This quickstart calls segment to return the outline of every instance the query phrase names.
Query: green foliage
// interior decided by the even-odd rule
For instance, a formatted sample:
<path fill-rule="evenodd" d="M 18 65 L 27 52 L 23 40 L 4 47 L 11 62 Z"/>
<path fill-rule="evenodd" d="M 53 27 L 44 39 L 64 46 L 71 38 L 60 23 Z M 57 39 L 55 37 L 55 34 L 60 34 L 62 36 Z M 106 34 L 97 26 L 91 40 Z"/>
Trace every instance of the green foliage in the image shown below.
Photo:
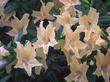
<path fill-rule="evenodd" d="M 0 82 L 67 82 L 63 79 L 70 73 L 69 66 L 68 67 L 67 62 L 66 58 L 64 54 L 61 50 L 56 50 L 52 48 L 51 47 L 47 57 L 47 61 L 48 69 L 43 71 L 44 72 L 39 75 L 34 76 L 29 78 L 23 70 L 19 70 L 18 68 L 17 72 L 14 68 L 13 71 L 11 74 L 6 73 L 5 66 L 12 62 L 15 58 L 16 60 L 16 54 L 14 50 L 16 47 L 15 43 L 12 41 L 13 42 L 9 44 L 11 45 L 6 46 L 6 47 L 9 51 L 11 55 L 7 58 L 5 58 L 1 60 L 0 61 L 5 61 L 5 63 L 0 65 Z M 97 10 L 100 14 L 99 23 L 98 23 L 101 27 L 101 28 L 105 30 L 109 25 L 110 23 L 110 14 L 108 14 L 108 13 L 110 9 L 110 0 L 81 0 L 81 5 L 77 5 L 76 8 L 77 9 L 83 12 L 83 14 L 87 14 L 90 7 L 93 7 L 97 9 Z M 19 19 L 22 18 L 23 14 L 26 13 L 32 14 L 32 11 L 35 10 L 39 10 L 41 6 L 40 0 L 9 0 L 5 7 L 5 13 L 7 14 L 16 12 L 16 15 Z M 28 34 L 23 36 L 22 32 L 23 31 L 19 32 L 18 39 L 16 39 L 24 44 L 26 39 L 27 40 L 30 40 L 28 41 L 35 42 L 33 41 L 37 40 L 37 34 L 36 27 L 33 21 L 34 18 L 30 16 L 30 20 L 29 25 L 27 30 L 28 32 Z M 95 71 L 96 67 L 96 65 L 91 65 L 89 64 L 91 60 L 95 61 L 95 57 L 93 57 L 97 54 L 93 53 L 96 51 L 94 51 L 91 56 L 81 58 L 81 62 L 83 62 L 87 61 L 88 65 L 90 66 L 87 73 L 87 77 L 89 81 L 90 82 L 103 82 L 103 80 L 101 81 L 97 81 L 97 79 L 100 80 L 94 75 L 91 74 Z M 62 29 L 64 28 L 62 28 L 56 31 L 56 40 L 61 40 L 59 39 L 65 38 L 62 34 Z M 52 8 L 52 9 L 50 12 L 50 14 L 54 15 L 52 14 L 58 15 L 60 12 L 60 10 L 56 8 Z M 103 36 L 102 36 L 108 43 L 105 47 L 105 48 L 109 48 L 110 46 L 110 42 L 107 38 L 107 36 L 105 32 Z M 42 0 L 46 3 L 53 0 Z M 34 79 L 32 78 L 34 77 Z M 13 81 L 12 79 L 13 77 Z"/>

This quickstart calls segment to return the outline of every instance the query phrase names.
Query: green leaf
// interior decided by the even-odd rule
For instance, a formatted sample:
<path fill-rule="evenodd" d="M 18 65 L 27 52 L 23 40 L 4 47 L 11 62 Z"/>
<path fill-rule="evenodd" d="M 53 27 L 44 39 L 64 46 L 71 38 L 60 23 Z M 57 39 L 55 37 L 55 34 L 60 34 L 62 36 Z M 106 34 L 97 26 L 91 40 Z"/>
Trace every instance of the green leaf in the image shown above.
<path fill-rule="evenodd" d="M 8 14 L 13 12 L 17 9 L 18 5 L 14 2 L 9 2 L 5 7 L 5 13 Z"/>

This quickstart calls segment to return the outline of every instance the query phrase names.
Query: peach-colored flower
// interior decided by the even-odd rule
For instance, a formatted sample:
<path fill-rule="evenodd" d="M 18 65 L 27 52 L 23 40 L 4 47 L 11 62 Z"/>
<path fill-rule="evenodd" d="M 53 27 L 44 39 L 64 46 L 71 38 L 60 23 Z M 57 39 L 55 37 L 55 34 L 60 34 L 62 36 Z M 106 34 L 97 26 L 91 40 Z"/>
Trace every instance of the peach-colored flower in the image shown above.
<path fill-rule="evenodd" d="M 80 18 L 79 22 L 80 26 L 79 27 L 83 28 L 85 32 L 85 41 L 88 41 L 90 38 L 90 36 L 92 32 L 96 34 L 101 34 L 101 30 L 99 26 L 97 25 L 99 16 L 99 13 L 96 12 L 96 9 L 92 8 L 90 8 L 90 10 L 88 14 L 89 15 L 85 15 Z"/>
<path fill-rule="evenodd" d="M 67 9 L 72 6 L 75 5 L 79 4 L 79 0 L 59 0 L 60 2 L 64 4 L 65 8 L 66 9 Z"/>
<path fill-rule="evenodd" d="M 71 50 L 72 50 L 76 57 L 78 58 L 82 57 L 79 55 L 79 50 L 85 49 L 87 46 L 86 44 L 79 40 L 80 39 L 80 35 L 79 35 L 82 30 L 83 29 L 77 28 L 73 33 L 70 27 L 70 25 L 66 25 L 64 29 L 65 41 L 65 46 L 64 47 L 67 51 L 68 53 L 70 49 Z"/>
<path fill-rule="evenodd" d="M 35 56 L 36 58 L 36 53 L 34 47 L 32 47 L 30 42 L 28 41 L 25 45 L 24 47 L 20 42 L 16 42 L 17 46 L 17 48 L 15 49 L 17 57 L 17 63 L 15 67 L 15 68 L 19 68 L 23 69 L 24 68 L 28 75 L 31 76 L 32 72 L 32 68 L 36 66 L 42 66 L 42 64 L 37 60 L 36 60 Z"/>
<path fill-rule="evenodd" d="M 40 10 L 41 11 L 33 11 L 32 16 L 37 18 L 36 21 L 41 20 L 48 19 L 49 20 L 53 20 L 55 18 L 53 16 L 49 14 L 49 12 L 52 8 L 54 5 L 54 3 L 52 2 L 48 2 L 45 6 L 45 2 L 44 4 L 42 0 L 40 0 L 42 4 L 42 6 Z"/>
<path fill-rule="evenodd" d="M 10 21 L 12 22 L 12 27 L 13 29 L 6 34 L 10 34 L 9 35 L 16 38 L 17 37 L 19 32 L 22 30 L 23 30 L 23 34 L 27 34 L 27 29 L 29 21 L 29 17 L 28 19 L 29 15 L 30 14 L 25 13 L 20 21 L 17 17 L 14 16 L 14 20 Z"/>
<path fill-rule="evenodd" d="M 64 11 L 61 15 L 56 15 L 57 19 L 56 22 L 60 24 L 61 25 L 65 26 L 67 24 L 71 25 L 70 26 L 77 23 L 78 21 L 78 19 L 74 17 L 72 17 L 68 11 Z"/>
<path fill-rule="evenodd" d="M 88 67 L 86 64 L 87 63 L 80 64 L 76 58 L 74 57 L 73 56 L 72 62 L 70 64 L 70 69 L 71 71 L 70 75 L 69 75 L 65 78 L 67 81 L 68 82 L 74 81 L 77 82 L 88 82 L 86 75 L 86 74 Z"/>
<path fill-rule="evenodd" d="M 93 73 L 96 74 L 98 76 L 102 75 L 105 81 L 106 82 L 110 82 L 109 78 L 110 76 L 110 50 L 108 48 L 108 51 L 106 55 L 105 55 L 98 50 L 98 52 L 96 56 L 96 62 L 97 68 L 95 72 Z"/>
<path fill-rule="evenodd" d="M 92 8 L 90 8 L 90 10 L 88 14 L 89 15 L 85 15 L 80 18 L 79 22 L 80 26 L 79 24 L 78 28 L 83 28 L 83 32 L 85 33 L 84 41 L 87 43 L 88 47 L 87 46 L 85 50 L 81 52 L 83 54 L 90 55 L 92 51 L 98 49 L 103 45 L 105 44 L 105 42 L 101 37 L 102 30 L 100 28 L 97 24 L 98 23 L 99 13 L 96 12 L 96 9 Z"/>
<path fill-rule="evenodd" d="M 42 47 L 45 54 L 49 53 L 48 52 L 49 46 L 53 47 L 53 46 L 57 44 L 57 41 L 55 39 L 55 28 L 53 26 L 52 22 L 49 22 L 49 24 L 46 28 L 46 30 L 43 26 L 43 20 L 40 24 L 40 26 L 37 30 L 38 34 L 37 35 L 38 39 L 34 44 L 35 48 L 41 48 Z"/>
<path fill-rule="evenodd" d="M 91 33 L 90 38 L 87 42 L 86 41 L 87 46 L 84 51 L 83 49 L 80 53 L 82 55 L 87 55 L 87 56 L 91 54 L 92 52 L 93 51 L 99 49 L 104 45 L 106 44 L 105 40 L 103 40 L 99 34 L 97 34 Z"/>

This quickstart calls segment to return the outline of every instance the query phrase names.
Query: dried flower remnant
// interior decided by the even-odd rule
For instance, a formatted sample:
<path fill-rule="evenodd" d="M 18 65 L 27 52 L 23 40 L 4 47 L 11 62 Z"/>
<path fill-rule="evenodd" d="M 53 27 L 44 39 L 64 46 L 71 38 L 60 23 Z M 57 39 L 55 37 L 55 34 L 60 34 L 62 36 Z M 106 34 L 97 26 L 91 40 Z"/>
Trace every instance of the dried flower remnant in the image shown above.
<path fill-rule="evenodd" d="M 106 55 L 105 55 L 98 50 L 98 52 L 96 56 L 96 62 L 97 68 L 95 72 L 93 73 L 96 74 L 98 76 L 102 75 L 105 81 L 106 82 L 110 82 L 109 80 L 110 74 L 110 50 L 108 48 L 108 51 Z"/>
<path fill-rule="evenodd" d="M 17 38 L 18 34 L 21 30 L 23 31 L 23 35 L 27 34 L 27 29 L 29 21 L 29 14 L 25 13 L 20 21 L 17 17 L 14 16 L 14 19 L 10 22 L 12 22 L 12 27 L 13 29 L 6 34 L 8 34 L 13 37 Z"/>
<path fill-rule="evenodd" d="M 0 48 L 0 56 L 7 57 L 5 56 L 9 56 L 9 51 L 7 50 L 2 46 Z"/>
<path fill-rule="evenodd" d="M 38 31 L 37 38 L 38 36 L 38 40 L 34 43 L 34 47 L 37 48 L 43 48 L 43 51 L 46 55 L 48 52 L 49 46 L 53 47 L 53 46 L 57 44 L 57 41 L 55 39 L 55 26 L 54 28 L 52 22 L 49 22 L 48 27 L 47 25 L 46 30 L 43 26 L 43 21 L 41 21 L 40 26 L 37 30 Z"/>
<path fill-rule="evenodd" d="M 39 20 L 45 20 L 43 19 L 53 20 L 55 18 L 51 15 L 50 15 L 49 11 L 50 11 L 54 5 L 54 3 L 52 2 L 48 2 L 45 6 L 45 2 L 44 4 L 42 0 L 40 0 L 42 4 L 42 6 L 40 10 L 41 11 L 33 11 L 32 16 L 37 18 L 35 21 L 35 22 Z"/>
<path fill-rule="evenodd" d="M 70 66 L 71 74 L 69 75 L 65 78 L 67 81 L 68 82 L 74 81 L 77 82 L 88 82 L 86 75 L 86 74 L 88 67 L 85 62 L 83 65 L 82 63 L 81 65 L 75 57 L 73 57 L 72 62 L 71 61 Z"/>
<path fill-rule="evenodd" d="M 68 53 L 70 49 L 71 50 L 72 50 L 76 57 L 78 58 L 82 57 L 79 55 L 79 50 L 85 49 L 87 46 L 86 44 L 79 40 L 80 39 L 80 35 L 78 34 L 83 30 L 79 28 L 77 28 L 73 33 L 69 25 L 66 25 L 64 29 L 64 34 L 66 38 L 65 39 L 65 43 L 64 50 L 65 48 Z"/>
<path fill-rule="evenodd" d="M 34 47 L 32 47 L 30 42 L 28 41 L 25 45 L 24 47 L 20 42 L 16 42 L 17 46 L 17 48 L 15 49 L 17 57 L 17 63 L 15 67 L 15 68 L 19 68 L 23 69 L 24 68 L 28 75 L 31 76 L 32 72 L 32 68 L 36 66 L 42 66 L 42 64 L 37 60 L 36 60 L 35 56 L 36 58 L 36 53 Z"/>

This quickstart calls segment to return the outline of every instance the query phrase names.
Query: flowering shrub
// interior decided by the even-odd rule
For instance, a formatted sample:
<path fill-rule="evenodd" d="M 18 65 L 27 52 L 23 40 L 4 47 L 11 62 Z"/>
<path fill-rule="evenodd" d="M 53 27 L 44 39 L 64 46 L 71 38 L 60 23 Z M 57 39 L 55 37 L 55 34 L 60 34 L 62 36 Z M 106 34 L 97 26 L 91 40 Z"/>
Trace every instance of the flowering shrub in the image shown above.
<path fill-rule="evenodd" d="M 110 82 L 109 78 L 110 76 L 110 24 L 109 26 L 110 20 L 110 0 L 52 0 L 0 0 L 0 56 L 0 82 Z"/>

